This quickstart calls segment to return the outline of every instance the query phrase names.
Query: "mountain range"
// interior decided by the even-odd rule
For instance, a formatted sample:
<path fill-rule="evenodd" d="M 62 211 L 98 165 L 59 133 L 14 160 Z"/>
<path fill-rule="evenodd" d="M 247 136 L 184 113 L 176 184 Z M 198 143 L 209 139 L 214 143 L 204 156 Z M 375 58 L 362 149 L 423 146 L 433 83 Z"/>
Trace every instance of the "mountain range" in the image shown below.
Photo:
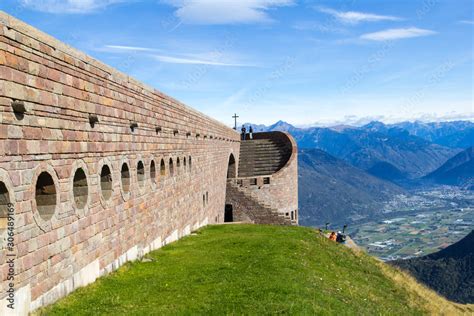
<path fill-rule="evenodd" d="M 469 121 L 452 121 L 450 122 L 434 122 L 430 123 L 416 122 L 405 122 L 389 125 L 389 127 L 396 127 L 407 131 L 412 135 L 419 137 L 436 144 L 453 148 L 466 148 L 474 146 L 474 123 Z"/>
<path fill-rule="evenodd" d="M 342 131 L 346 129 L 356 129 L 358 128 L 365 129 L 369 128 L 373 131 L 383 132 L 389 129 L 395 128 L 407 131 L 411 135 L 416 136 L 432 143 L 453 148 L 466 148 L 474 146 L 474 122 L 468 121 L 429 122 L 422 122 L 418 121 L 412 122 L 406 121 L 393 124 L 386 124 L 377 121 L 373 121 L 363 126 L 359 127 L 348 125 L 338 125 L 325 127 L 335 131 Z M 295 127 L 283 121 L 278 122 L 270 126 L 245 123 L 246 126 L 252 125 L 255 131 L 281 130 L 290 131 L 297 129 L 311 129 L 319 127 L 299 128 Z"/>
<path fill-rule="evenodd" d="M 405 122 L 389 125 L 379 122 L 372 122 L 360 127 L 346 126 L 298 128 L 284 121 L 279 121 L 270 126 L 258 125 L 253 125 L 255 131 L 285 131 L 290 133 L 298 143 L 299 148 L 315 148 L 320 149 L 344 161 L 377 177 L 399 183 L 407 180 L 420 178 L 434 171 L 449 159 L 466 148 L 474 145 L 474 123 L 467 121 L 445 122 L 437 123 Z"/>
<path fill-rule="evenodd" d="M 393 197 L 400 194 L 410 195 L 410 189 L 441 184 L 458 185 L 467 189 L 474 189 L 473 148 L 461 147 L 471 144 L 474 140 L 469 137 L 474 131 L 474 123 L 461 121 L 457 122 L 434 123 L 406 122 L 388 125 L 375 121 L 360 127 L 342 125 L 330 127 L 319 127 L 299 128 L 281 120 L 270 126 L 251 124 L 255 132 L 262 131 L 284 131 L 290 133 L 298 143 L 299 151 L 299 194 L 300 224 L 305 225 L 319 225 L 329 222 L 337 224 L 343 224 L 378 214 L 383 204 Z"/>
<path fill-rule="evenodd" d="M 426 256 L 404 260 L 399 260 L 391 262 L 392 264 L 410 272 L 413 276 L 449 299 L 461 303 L 474 303 L 474 231 L 470 231 L 472 232 L 456 243 L 440 251 Z"/>
<path fill-rule="evenodd" d="M 424 177 L 429 180 L 432 180 L 437 183 L 440 184 L 456 185 L 464 187 L 468 189 L 474 189 L 474 181 L 473 177 L 474 173 L 474 147 L 470 147 L 454 156 L 433 172 Z"/>
<path fill-rule="evenodd" d="M 318 149 L 300 149 L 298 162 L 299 172 L 299 195 L 300 223 L 307 226 L 320 225 L 326 222 L 342 225 L 374 214 L 379 211 L 385 201 L 398 194 L 406 194 L 405 190 L 395 184 L 373 176 L 364 171 L 353 166 L 346 162 Z"/>

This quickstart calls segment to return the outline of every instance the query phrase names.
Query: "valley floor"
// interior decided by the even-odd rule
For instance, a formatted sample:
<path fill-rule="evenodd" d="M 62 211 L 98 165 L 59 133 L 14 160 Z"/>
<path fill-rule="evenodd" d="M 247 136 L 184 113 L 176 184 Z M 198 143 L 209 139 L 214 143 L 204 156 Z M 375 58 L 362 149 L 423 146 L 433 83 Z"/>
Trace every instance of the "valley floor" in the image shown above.
<path fill-rule="evenodd" d="M 207 227 L 181 240 L 151 253 L 143 260 L 127 264 L 112 274 L 76 291 L 52 306 L 40 310 L 37 314 L 54 315 L 136 315 L 199 314 L 212 315 L 235 314 L 276 314 L 413 315 L 444 311 L 448 313 L 467 311 L 468 307 L 452 304 L 420 286 L 409 277 L 371 257 L 361 252 L 355 252 L 318 235 L 313 229 L 301 227 L 262 226 L 258 225 L 222 225 Z"/>
<path fill-rule="evenodd" d="M 385 260 L 403 259 L 420 256 L 432 253 L 444 248 L 458 241 L 468 234 L 474 228 L 474 191 L 457 189 L 452 187 L 445 186 L 430 190 L 420 190 L 408 198 L 401 199 L 400 197 L 394 198 L 381 216 L 361 221 L 349 225 L 349 234 L 359 245 L 373 255 Z"/>
<path fill-rule="evenodd" d="M 468 208 L 464 209 L 453 209 L 404 214 L 393 217 L 388 217 L 384 220 L 372 221 L 366 223 L 351 226 L 350 234 L 354 239 L 358 245 L 366 250 L 372 255 L 376 256 L 385 261 L 390 260 L 404 259 L 426 255 L 440 250 L 458 241 L 471 232 L 474 226 L 474 208 Z"/>

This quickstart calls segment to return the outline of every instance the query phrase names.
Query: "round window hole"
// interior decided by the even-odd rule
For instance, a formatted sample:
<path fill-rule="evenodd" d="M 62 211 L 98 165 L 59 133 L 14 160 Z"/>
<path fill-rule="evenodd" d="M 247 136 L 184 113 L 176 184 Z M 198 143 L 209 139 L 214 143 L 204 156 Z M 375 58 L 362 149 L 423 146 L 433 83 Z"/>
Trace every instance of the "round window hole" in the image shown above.
<path fill-rule="evenodd" d="M 5 183 L 1 182 L 0 183 L 0 234 L 1 234 L 6 230 L 8 223 L 8 211 L 10 202 L 9 193 Z M 1 239 L 0 242 L 1 244 Z"/>
<path fill-rule="evenodd" d="M 43 220 L 47 220 L 51 219 L 54 214 L 56 207 L 56 190 L 53 178 L 48 172 L 42 172 L 39 176 L 36 183 L 35 193 L 35 197 L 37 208 L 39 214 Z"/>
<path fill-rule="evenodd" d="M 101 170 L 100 178 L 100 182 L 102 195 L 105 200 L 109 200 L 112 194 L 112 176 L 111 171 L 108 165 L 104 165 Z"/>
<path fill-rule="evenodd" d="M 161 159 L 160 168 L 160 174 L 161 176 L 165 176 L 166 174 L 166 172 L 165 163 L 163 159 Z"/>
<path fill-rule="evenodd" d="M 122 165 L 121 172 L 121 176 L 122 188 L 125 193 L 128 193 L 130 189 L 130 172 L 127 163 L 123 163 Z"/>
<path fill-rule="evenodd" d="M 140 187 L 143 187 L 145 179 L 145 170 L 144 165 L 142 161 L 139 161 L 137 165 L 137 173 L 138 183 Z"/>
<path fill-rule="evenodd" d="M 169 172 L 170 176 L 174 176 L 174 172 L 173 161 L 171 157 L 169 160 Z"/>
<path fill-rule="evenodd" d="M 88 188 L 87 177 L 83 169 L 82 168 L 78 168 L 75 173 L 74 175 L 73 182 L 73 189 L 74 201 L 77 208 L 82 209 L 86 206 L 88 198 Z"/>
<path fill-rule="evenodd" d="M 150 178 L 153 183 L 156 183 L 156 169 L 154 160 L 153 159 L 150 163 Z"/>

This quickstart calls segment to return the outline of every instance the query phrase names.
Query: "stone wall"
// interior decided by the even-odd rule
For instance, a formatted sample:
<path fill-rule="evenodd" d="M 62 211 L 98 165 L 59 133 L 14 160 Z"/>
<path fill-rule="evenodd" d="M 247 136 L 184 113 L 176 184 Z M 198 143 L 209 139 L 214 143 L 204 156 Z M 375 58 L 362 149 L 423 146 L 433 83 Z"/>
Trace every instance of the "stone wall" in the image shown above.
<path fill-rule="evenodd" d="M 279 154 L 285 159 L 283 166 L 275 172 L 265 175 L 261 175 L 250 177 L 238 177 L 229 181 L 234 185 L 234 187 L 259 204 L 262 209 L 267 209 L 267 212 L 259 212 L 266 214 L 267 219 L 260 217 L 252 221 L 259 223 L 276 224 L 289 224 L 298 225 L 298 193 L 297 146 L 296 142 L 290 134 L 283 132 L 254 133 L 254 139 L 277 139 L 285 143 L 284 152 Z M 240 201 L 231 200 L 228 195 L 226 203 L 234 205 L 235 212 L 241 217 L 248 212 L 243 207 Z M 249 210 L 251 214 L 248 214 L 251 219 L 255 218 L 254 214 L 256 210 Z M 242 153 L 240 158 L 249 159 Z M 279 217 L 283 217 L 285 219 L 275 218 L 275 214 Z M 250 139 L 244 142 L 252 142 Z"/>
<path fill-rule="evenodd" d="M 295 221 L 291 221 L 289 216 L 286 216 L 282 213 L 266 204 L 248 193 L 247 189 L 236 185 L 234 181 L 228 181 L 226 196 L 226 206 L 225 221 L 242 222 L 248 222 L 257 224 L 276 225 L 292 225 L 298 223 Z M 231 211 L 231 216 L 228 212 L 229 208 Z M 232 217 L 230 221 L 230 216 Z"/>
<path fill-rule="evenodd" d="M 9 16 L 0 12 L 0 185 L 0 251 L 0 282 L 1 315 L 11 312 L 5 306 L 9 284 L 9 259 L 14 259 L 15 314 L 21 314 L 53 302 L 76 288 L 94 281 L 97 277 L 115 269 L 128 260 L 133 260 L 204 225 L 223 222 L 229 156 L 239 159 L 239 136 L 235 131 L 163 94 L 136 81 Z M 8 224 L 5 219 L 10 203 L 14 211 L 14 247 L 8 249 Z"/>

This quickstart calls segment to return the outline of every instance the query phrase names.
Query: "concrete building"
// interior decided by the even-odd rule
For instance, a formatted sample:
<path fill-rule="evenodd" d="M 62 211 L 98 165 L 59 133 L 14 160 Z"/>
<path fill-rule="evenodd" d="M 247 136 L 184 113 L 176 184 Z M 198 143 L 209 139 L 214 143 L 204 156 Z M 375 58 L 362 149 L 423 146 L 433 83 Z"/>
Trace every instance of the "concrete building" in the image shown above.
<path fill-rule="evenodd" d="M 233 221 L 278 224 L 298 224 L 297 173 L 297 154 L 295 141 L 288 134 L 279 132 L 255 134 L 255 140 L 241 141 L 238 133 L 213 119 L 109 67 L 0 11 L 0 315 L 22 315 L 50 303 L 116 269 L 127 261 L 136 259 L 205 225 Z"/>

